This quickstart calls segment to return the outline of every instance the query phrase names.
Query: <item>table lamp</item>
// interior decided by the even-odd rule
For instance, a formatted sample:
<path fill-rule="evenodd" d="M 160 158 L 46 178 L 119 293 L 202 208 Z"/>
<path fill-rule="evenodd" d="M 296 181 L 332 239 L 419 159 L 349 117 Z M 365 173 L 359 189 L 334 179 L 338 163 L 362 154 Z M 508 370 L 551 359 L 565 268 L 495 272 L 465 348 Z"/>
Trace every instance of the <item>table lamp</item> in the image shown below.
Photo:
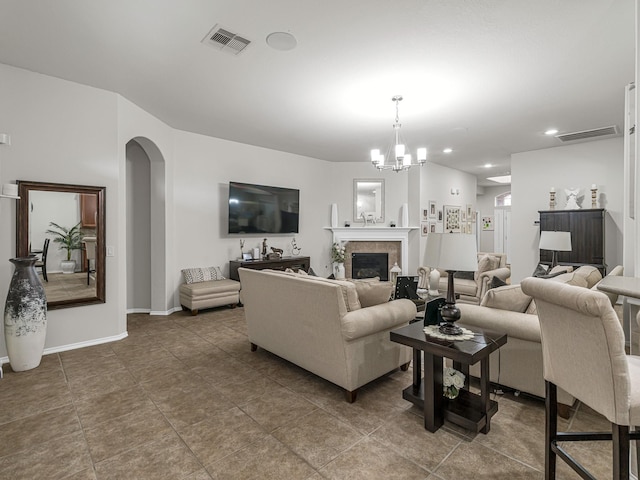
<path fill-rule="evenodd" d="M 458 234 L 428 233 L 423 264 L 431 267 L 446 270 L 448 275 L 448 285 L 445 303 L 441 309 L 441 315 L 445 321 L 440 327 L 440 332 L 449 335 L 460 335 L 463 331 L 453 323 L 460 318 L 460 311 L 455 303 L 454 274 L 458 271 L 476 271 L 478 265 L 476 237 L 470 234 Z"/>
<path fill-rule="evenodd" d="M 572 251 L 571 238 L 571 233 L 562 231 L 541 231 L 540 233 L 539 250 L 552 250 L 552 259 L 551 268 L 554 268 L 557 264 L 557 251 Z"/>

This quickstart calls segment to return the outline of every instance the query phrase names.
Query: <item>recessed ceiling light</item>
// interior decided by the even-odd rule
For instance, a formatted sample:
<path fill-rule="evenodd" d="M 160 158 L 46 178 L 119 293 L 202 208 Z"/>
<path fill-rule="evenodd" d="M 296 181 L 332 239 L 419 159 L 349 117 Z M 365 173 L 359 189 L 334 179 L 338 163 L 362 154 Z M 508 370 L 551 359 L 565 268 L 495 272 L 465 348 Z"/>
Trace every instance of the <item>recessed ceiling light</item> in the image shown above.
<path fill-rule="evenodd" d="M 277 50 L 286 51 L 294 49 L 297 45 L 297 41 L 295 37 L 289 33 L 283 32 L 276 32 L 269 34 L 266 38 L 266 43 L 271 47 Z"/>
<path fill-rule="evenodd" d="M 504 176 L 488 177 L 487 176 L 487 180 L 489 180 L 493 181 L 497 183 L 511 183 L 511 175 L 502 175 Z"/>
<path fill-rule="evenodd" d="M 491 168 L 493 165 L 490 163 L 486 163 L 485 165 L 484 163 L 484 168 Z"/>
<path fill-rule="evenodd" d="M 547 135 L 554 135 L 559 132 L 558 131 L 557 129 L 552 128 L 550 129 L 549 129 L 544 132 L 546 136 Z"/>
<path fill-rule="evenodd" d="M 445 148 L 444 150 L 443 148 L 443 153 L 447 153 L 447 154 L 452 152 L 452 148 Z"/>

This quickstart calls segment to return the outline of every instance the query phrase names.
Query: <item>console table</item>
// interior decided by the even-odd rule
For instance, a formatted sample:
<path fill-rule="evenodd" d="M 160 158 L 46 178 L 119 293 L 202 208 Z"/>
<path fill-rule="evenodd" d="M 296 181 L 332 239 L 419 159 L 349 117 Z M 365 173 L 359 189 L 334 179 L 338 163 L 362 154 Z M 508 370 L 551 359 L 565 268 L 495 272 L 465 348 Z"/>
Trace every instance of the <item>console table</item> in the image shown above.
<path fill-rule="evenodd" d="M 264 269 L 283 270 L 289 268 L 295 271 L 302 269 L 307 273 L 310 267 L 310 257 L 306 256 L 292 256 L 290 257 L 283 257 L 279 259 L 268 260 L 242 260 L 230 261 L 229 268 L 229 277 L 234 280 L 240 281 L 238 271 L 239 267 L 260 270 Z"/>

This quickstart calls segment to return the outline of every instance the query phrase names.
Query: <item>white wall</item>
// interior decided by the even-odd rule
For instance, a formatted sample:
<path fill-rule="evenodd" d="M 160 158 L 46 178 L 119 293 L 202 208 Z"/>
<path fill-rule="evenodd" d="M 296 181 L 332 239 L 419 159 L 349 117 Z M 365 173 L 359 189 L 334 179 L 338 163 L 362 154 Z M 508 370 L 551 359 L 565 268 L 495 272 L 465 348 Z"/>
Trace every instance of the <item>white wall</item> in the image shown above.
<path fill-rule="evenodd" d="M 599 187 L 598 195 L 601 201 L 599 207 L 606 208 L 605 235 L 605 261 L 610 268 L 622 263 L 623 223 L 623 141 L 620 137 L 515 154 L 511 158 L 512 186 L 512 283 L 516 283 L 532 273 L 539 259 L 539 226 L 533 223 L 539 219 L 538 210 L 549 210 L 549 191 L 552 186 L 559 192 L 556 196 L 558 210 L 564 208 L 566 202 L 564 188 L 582 188 L 585 195 L 582 207 L 591 208 L 590 186 L 595 183 Z"/>
<path fill-rule="evenodd" d="M 158 213 L 149 226 L 152 238 L 163 238 L 154 248 L 150 276 L 147 267 L 134 263 L 134 278 L 150 277 L 151 311 L 168 314 L 179 306 L 180 269 L 193 266 L 219 265 L 228 273 L 228 261 L 239 256 L 239 237 L 226 235 L 228 182 L 234 180 L 300 189 L 301 218 L 299 234 L 295 236 L 302 255 L 310 255 L 313 268 L 320 275 L 330 275 L 330 203 L 338 203 L 341 224 L 352 217 L 353 178 L 385 178 L 385 226 L 392 220 L 399 224 L 401 205 L 410 203 L 410 225 L 417 227 L 410 237 L 410 264 L 415 270 L 422 255 L 419 221 L 420 204 L 434 198 L 441 205 L 475 203 L 475 177 L 434 164 L 402 173 L 378 172 L 369 162 L 335 163 L 174 130 L 121 96 L 108 92 L 0 64 L 0 103 L 3 107 L 0 132 L 12 135 L 12 146 L 3 148 L 0 184 L 21 180 L 100 186 L 106 187 L 106 246 L 114 248 L 115 256 L 106 258 L 106 303 L 50 311 L 46 347 L 50 351 L 126 336 L 127 284 L 133 281 L 126 275 L 131 246 L 127 242 L 128 222 L 127 202 L 137 201 L 127 189 L 127 179 L 135 174 L 127 168 L 126 144 L 134 138 L 140 143 L 151 160 L 152 182 L 149 189 L 163 193 L 152 201 L 151 210 Z M 7 259 L 15 256 L 15 200 L 1 200 L 0 215 L 6 226 L 0 232 L 0 253 Z M 267 243 L 290 254 L 293 235 L 269 235 Z M 8 289 L 12 268 L 8 261 L 0 263 L 0 294 Z M 261 244 L 263 236 L 246 236 L 245 250 Z M 450 199 L 450 187 L 460 188 L 462 195 Z M 0 341 L 0 358 L 6 356 L 4 341 Z"/>
<path fill-rule="evenodd" d="M 117 198 L 114 194 L 118 189 L 117 98 L 115 94 L 0 64 L 0 103 L 2 110 L 0 117 L 0 132 L 11 134 L 12 144 L 2 150 L 2 176 L 0 184 L 23 180 L 101 186 L 106 186 L 106 232 L 108 240 L 114 237 L 117 227 Z M 112 259 L 106 258 L 106 303 L 102 304 L 48 311 L 48 329 L 45 348 L 49 349 L 89 341 L 93 339 L 118 337 L 125 333 L 125 323 L 118 323 L 118 316 L 124 317 L 124 309 L 118 307 L 117 296 L 118 277 Z M 13 268 L 7 260 L 15 255 L 16 222 L 16 201 L 3 199 L 0 203 L 0 217 L 3 221 L 0 237 L 0 266 L 0 296 L 7 292 Z M 3 338 L 0 342 L 0 358 L 7 355 Z"/>
<path fill-rule="evenodd" d="M 410 208 L 412 212 L 411 217 L 420 222 L 422 215 L 422 210 L 429 208 L 429 201 L 436 201 L 437 210 L 442 211 L 443 206 L 459 206 L 465 211 L 467 203 L 472 205 L 472 210 L 476 209 L 476 198 L 477 180 L 474 175 L 435 164 L 428 163 L 421 171 L 419 204 L 412 204 Z M 420 236 L 418 255 L 419 265 L 423 265 L 422 261 L 427 237 Z M 442 232 L 443 223 L 437 223 L 437 231 Z M 451 189 L 459 190 L 459 194 L 452 194 Z"/>
<path fill-rule="evenodd" d="M 511 185 L 502 185 L 498 186 L 478 188 L 477 203 L 476 207 L 480 217 L 490 216 L 494 216 L 495 204 L 495 197 L 506 192 L 511 192 Z M 494 252 L 494 231 L 480 231 L 480 251 L 487 252 Z"/>
<path fill-rule="evenodd" d="M 127 270 L 127 293 L 126 297 L 127 311 L 146 312 L 151 312 L 151 217 L 150 160 L 141 146 L 136 141 L 130 141 L 126 147 L 126 173 L 128 181 L 126 187 L 127 196 L 126 211 L 127 238 L 126 249 L 128 253 Z"/>

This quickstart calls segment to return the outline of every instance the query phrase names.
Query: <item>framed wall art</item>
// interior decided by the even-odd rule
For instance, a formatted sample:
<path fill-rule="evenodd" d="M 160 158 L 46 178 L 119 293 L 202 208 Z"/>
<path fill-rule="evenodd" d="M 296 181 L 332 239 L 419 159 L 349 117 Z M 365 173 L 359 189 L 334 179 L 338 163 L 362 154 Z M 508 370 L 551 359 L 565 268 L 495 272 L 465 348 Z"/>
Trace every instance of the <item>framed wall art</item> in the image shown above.
<path fill-rule="evenodd" d="M 437 212 L 436 201 L 429 201 L 429 218 L 436 218 L 437 214 Z"/>
<path fill-rule="evenodd" d="M 421 222 L 421 236 L 427 236 L 429 232 L 429 222 Z"/>
<path fill-rule="evenodd" d="M 444 224 L 444 233 L 461 233 L 461 208 L 458 206 L 443 206 Z"/>

